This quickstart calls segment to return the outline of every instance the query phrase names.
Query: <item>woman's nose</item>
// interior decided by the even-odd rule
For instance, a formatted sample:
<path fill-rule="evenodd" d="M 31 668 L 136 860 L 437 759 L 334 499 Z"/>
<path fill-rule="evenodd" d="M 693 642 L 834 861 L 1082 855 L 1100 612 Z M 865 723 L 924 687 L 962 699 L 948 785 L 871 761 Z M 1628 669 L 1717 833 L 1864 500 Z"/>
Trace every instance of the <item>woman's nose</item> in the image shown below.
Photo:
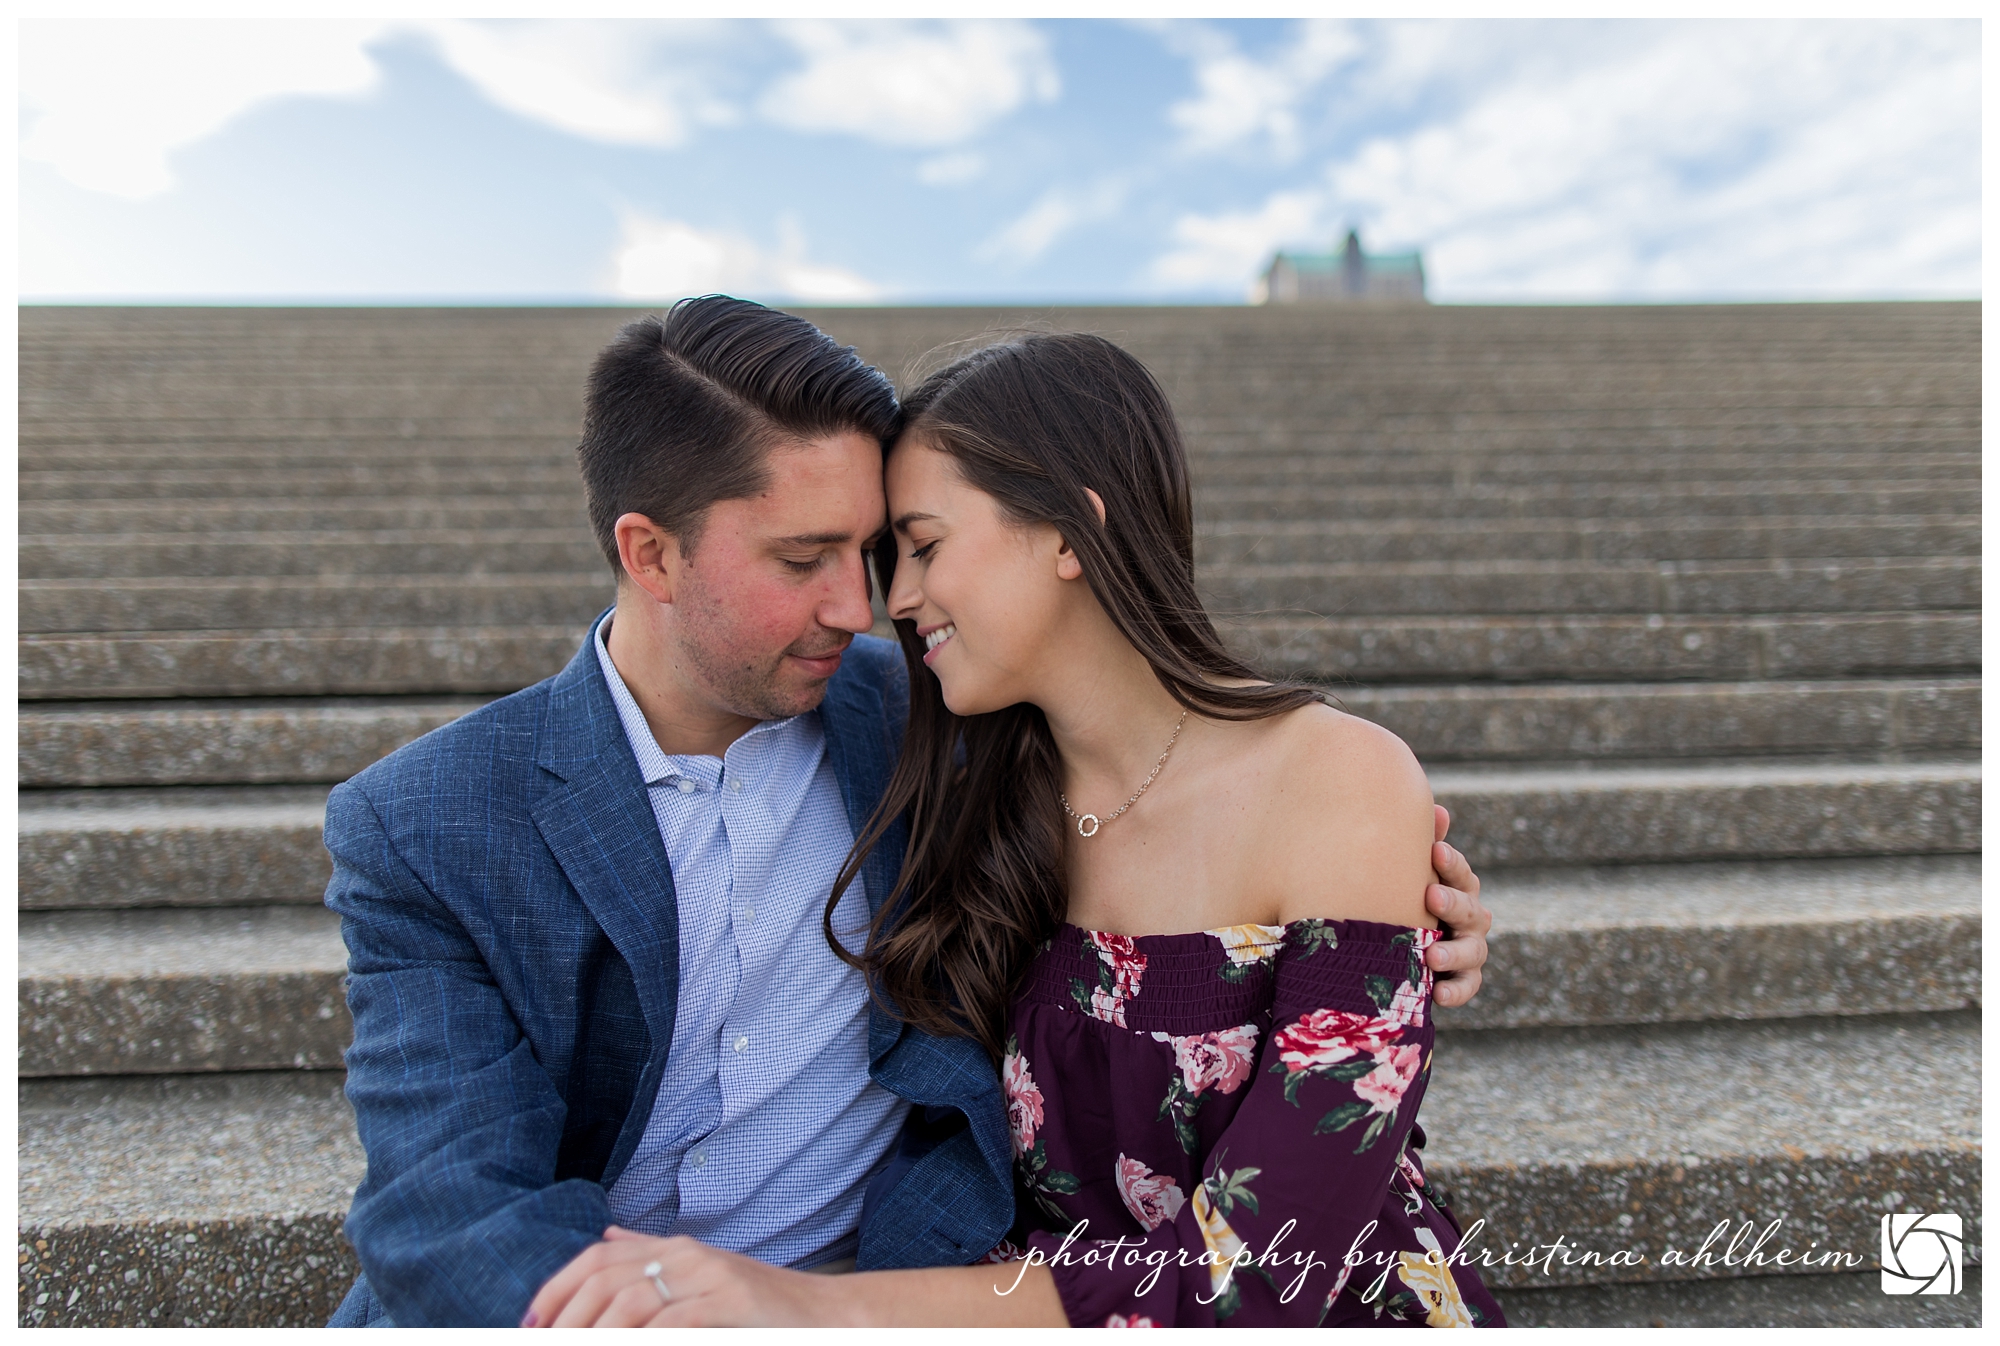
<path fill-rule="evenodd" d="M 922 591 L 915 578 L 915 567 L 906 563 L 899 553 L 885 602 L 890 616 L 894 619 L 914 619 L 923 602 Z"/>

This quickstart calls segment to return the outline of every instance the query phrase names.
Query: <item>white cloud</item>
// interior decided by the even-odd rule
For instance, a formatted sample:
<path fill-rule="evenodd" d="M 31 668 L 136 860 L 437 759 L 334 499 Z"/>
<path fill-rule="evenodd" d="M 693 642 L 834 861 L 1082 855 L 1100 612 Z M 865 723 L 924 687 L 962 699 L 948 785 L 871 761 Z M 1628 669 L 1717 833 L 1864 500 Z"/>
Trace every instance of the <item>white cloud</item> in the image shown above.
<path fill-rule="evenodd" d="M 1171 44 L 1193 58 L 1197 95 L 1169 107 L 1168 120 L 1182 131 L 1185 147 L 1199 152 L 1225 149 L 1260 136 L 1267 137 L 1278 154 L 1289 156 L 1297 151 L 1299 106 L 1322 82 L 1361 51 L 1362 44 L 1349 25 L 1337 20 L 1311 19 L 1301 21 L 1271 59 L 1260 61 L 1244 55 L 1227 35 L 1203 25 L 1171 26 L 1163 31 Z"/>
<path fill-rule="evenodd" d="M 1129 189 L 1124 181 L 1112 178 L 1085 192 L 1060 187 L 1049 189 L 1022 214 L 980 245 L 973 255 L 982 260 L 1002 260 L 1025 264 L 1039 259 L 1058 239 L 1079 226 L 1112 216 L 1124 203 Z"/>
<path fill-rule="evenodd" d="M 440 20 L 423 23 L 446 62 L 502 108 L 579 137 L 608 143 L 671 147 L 685 143 L 694 125 L 727 123 L 737 118 L 734 108 L 708 88 L 725 32 L 710 24 L 591 21 L 499 21 Z"/>
<path fill-rule="evenodd" d="M 1869 23 L 1698 23 L 1588 29 L 1568 52 L 1468 72 L 1463 54 L 1402 43 L 1403 79 L 1424 84 L 1449 61 L 1456 96 L 1432 115 L 1369 138 L 1304 182 L 1272 194 L 1257 208 L 1186 214 L 1172 227 L 1173 244 L 1151 267 L 1157 286 L 1245 286 L 1275 247 L 1327 246 L 1342 223 L 1359 222 L 1371 247 L 1423 246 L 1434 297 L 1498 299 L 1977 292 L 1979 284 L 1979 47 L 1965 25 Z"/>
<path fill-rule="evenodd" d="M 786 222 L 778 249 L 769 251 L 747 237 L 724 230 L 704 230 L 680 220 L 655 218 L 629 211 L 622 218 L 621 238 L 613 258 L 613 289 L 619 296 L 645 300 L 668 300 L 709 293 L 728 293 L 836 303 L 867 303 L 882 297 L 881 288 L 855 272 L 805 259 L 805 243 L 795 224 Z"/>
<path fill-rule="evenodd" d="M 1011 20 L 957 21 L 941 24 L 834 22 L 807 20 L 780 23 L 775 30 L 807 59 L 804 68 L 775 82 L 759 103 L 770 121 L 800 131 L 847 133 L 893 145 L 940 147 L 962 142 L 1029 101 L 1053 102 L 1061 87 L 1043 35 L 1027 24 Z"/>
<path fill-rule="evenodd" d="M 285 96 L 358 97 L 373 89 L 380 74 L 366 48 L 384 29 L 371 21 L 23 20 L 18 51 L 23 130 L 19 151 L 24 160 L 47 163 L 69 182 L 86 189 L 137 200 L 156 195 L 173 186 L 170 155 L 211 135 L 251 107 Z"/>
<path fill-rule="evenodd" d="M 987 166 L 985 157 L 975 152 L 955 152 L 929 158 L 918 165 L 917 178 L 926 185 L 941 186 L 957 185 L 972 181 L 983 175 Z"/>
<path fill-rule="evenodd" d="M 1179 291 L 1224 288 L 1249 290 L 1253 278 L 1279 245 L 1319 239 L 1326 231 L 1327 196 L 1323 190 L 1309 189 L 1272 194 L 1257 210 L 1213 215 L 1185 214 L 1170 229 L 1175 246 L 1152 262 L 1149 279 L 1165 289 Z"/>

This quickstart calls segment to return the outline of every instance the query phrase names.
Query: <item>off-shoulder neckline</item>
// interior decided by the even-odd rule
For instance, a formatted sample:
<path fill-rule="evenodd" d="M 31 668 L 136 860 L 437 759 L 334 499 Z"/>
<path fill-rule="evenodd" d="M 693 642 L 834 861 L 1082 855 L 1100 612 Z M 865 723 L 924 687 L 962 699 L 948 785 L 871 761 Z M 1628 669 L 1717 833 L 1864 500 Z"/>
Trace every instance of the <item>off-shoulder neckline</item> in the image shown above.
<path fill-rule="evenodd" d="M 1181 932 L 1165 932 L 1133 935 L 1120 932 L 1087 928 L 1068 921 L 1062 922 L 1061 929 L 1075 932 L 1087 937 L 1100 935 L 1115 939 L 1188 939 L 1200 936 L 1211 936 L 1227 944 L 1223 936 L 1230 933 L 1254 930 L 1270 933 L 1270 943 L 1280 943 L 1293 927 L 1311 922 L 1323 925 L 1346 926 L 1370 926 L 1395 931 L 1428 932 L 1442 937 L 1442 930 L 1434 927 L 1413 927 L 1391 922 L 1374 921 L 1363 918 L 1314 918 L 1306 917 L 1279 925 L 1251 923 Z"/>

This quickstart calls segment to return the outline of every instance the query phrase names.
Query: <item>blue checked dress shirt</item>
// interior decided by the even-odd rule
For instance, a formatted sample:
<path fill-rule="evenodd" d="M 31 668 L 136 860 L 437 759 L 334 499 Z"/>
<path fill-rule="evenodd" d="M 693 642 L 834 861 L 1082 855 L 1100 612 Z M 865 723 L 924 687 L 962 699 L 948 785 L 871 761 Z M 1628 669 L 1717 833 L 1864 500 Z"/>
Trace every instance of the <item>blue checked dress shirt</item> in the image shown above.
<path fill-rule="evenodd" d="M 868 1078 L 866 982 L 825 947 L 819 915 L 853 839 L 817 711 L 756 726 L 718 757 L 663 754 L 603 644 L 608 621 L 598 627 L 597 656 L 646 787 L 672 872 L 679 917 L 679 997 L 668 1061 L 645 1134 L 608 1195 L 613 1222 L 651 1235 L 681 1234 L 774 1264 L 810 1266 L 854 1255 L 864 1189 L 896 1139 L 909 1105 Z M 835 928 L 856 948 L 870 916 L 858 877 L 835 910 Z"/>

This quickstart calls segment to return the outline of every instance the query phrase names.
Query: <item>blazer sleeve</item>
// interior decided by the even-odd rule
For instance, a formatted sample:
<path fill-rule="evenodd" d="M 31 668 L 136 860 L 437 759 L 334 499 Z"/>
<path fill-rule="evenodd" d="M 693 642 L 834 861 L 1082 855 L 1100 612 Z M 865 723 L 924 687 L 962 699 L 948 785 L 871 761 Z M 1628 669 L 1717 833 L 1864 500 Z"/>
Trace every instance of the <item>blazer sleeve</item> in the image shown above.
<path fill-rule="evenodd" d="M 325 903 L 340 915 L 349 955 L 348 1002 L 354 1025 L 346 1087 L 368 1163 L 345 1227 L 370 1285 L 397 1326 L 517 1326 L 539 1286 L 600 1235 L 610 1221 L 605 1190 L 596 1182 L 554 1176 L 566 1113 L 563 1097 L 537 1060 L 469 933 L 402 857 L 366 793 L 352 781 L 330 795 L 325 838 L 335 864 Z"/>

